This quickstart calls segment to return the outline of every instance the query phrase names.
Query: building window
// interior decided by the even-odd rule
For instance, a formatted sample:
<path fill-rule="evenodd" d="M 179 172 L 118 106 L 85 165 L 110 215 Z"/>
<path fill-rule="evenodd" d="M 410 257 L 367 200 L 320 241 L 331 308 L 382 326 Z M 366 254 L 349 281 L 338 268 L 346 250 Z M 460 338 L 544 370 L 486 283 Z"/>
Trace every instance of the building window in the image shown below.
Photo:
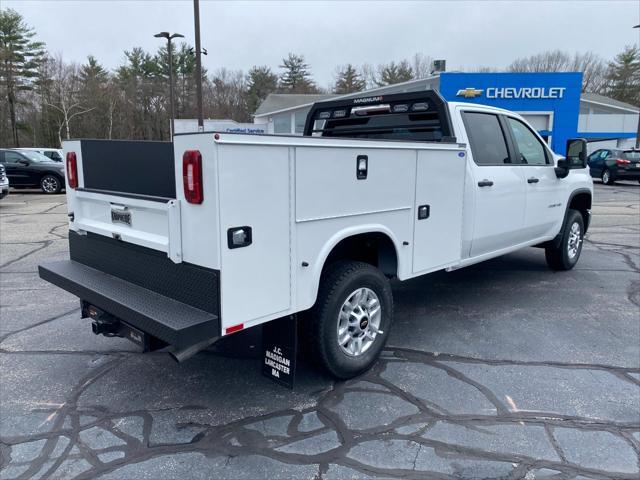
<path fill-rule="evenodd" d="M 302 111 L 295 112 L 295 133 L 298 134 L 303 134 L 306 121 L 308 111 L 304 110 Z"/>
<path fill-rule="evenodd" d="M 289 113 L 285 113 L 285 114 L 274 116 L 274 134 L 291 134 L 291 116 Z"/>

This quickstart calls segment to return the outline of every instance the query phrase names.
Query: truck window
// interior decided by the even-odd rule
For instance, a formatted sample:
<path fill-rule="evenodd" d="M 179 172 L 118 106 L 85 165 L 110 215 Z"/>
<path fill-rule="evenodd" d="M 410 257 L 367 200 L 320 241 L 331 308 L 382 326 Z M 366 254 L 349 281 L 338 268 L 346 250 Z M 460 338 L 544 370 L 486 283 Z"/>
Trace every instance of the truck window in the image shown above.
<path fill-rule="evenodd" d="M 463 112 L 463 119 L 469 140 L 470 145 L 475 163 L 479 165 L 502 165 L 511 163 L 504 134 L 499 122 L 497 115 L 493 114 L 474 112 Z"/>
<path fill-rule="evenodd" d="M 509 125 L 519 153 L 519 163 L 530 165 L 545 165 L 549 163 L 544 145 L 526 125 L 517 119 L 511 117 L 507 117 L 507 121 Z"/>

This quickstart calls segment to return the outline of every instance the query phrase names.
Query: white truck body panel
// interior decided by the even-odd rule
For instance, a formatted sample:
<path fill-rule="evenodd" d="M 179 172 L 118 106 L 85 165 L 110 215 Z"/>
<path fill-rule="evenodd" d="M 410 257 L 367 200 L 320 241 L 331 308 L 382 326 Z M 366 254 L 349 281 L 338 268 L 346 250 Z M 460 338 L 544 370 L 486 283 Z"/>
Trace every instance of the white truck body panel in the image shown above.
<path fill-rule="evenodd" d="M 314 304 L 323 267 L 330 252 L 341 240 L 362 233 L 381 232 L 391 240 L 397 257 L 397 277 L 403 280 L 441 269 L 451 270 L 554 238 L 560 230 L 570 193 L 579 188 L 593 190 L 589 173 L 572 171 L 566 179 L 557 179 L 553 165 L 538 166 L 524 165 L 480 166 L 474 162 L 461 115 L 463 111 L 495 112 L 519 118 L 516 114 L 489 107 L 451 103 L 449 107 L 458 143 L 431 143 L 230 134 L 199 133 L 179 135 L 174 138 L 176 198 L 166 203 L 67 189 L 68 209 L 75 214 L 69 228 L 78 232 L 87 231 L 164 252 L 176 263 L 183 262 L 220 271 L 221 332 L 239 324 L 247 327 L 310 308 Z M 202 156 L 204 203 L 197 205 L 186 202 L 182 183 L 182 155 L 187 150 L 198 150 Z M 249 225 L 253 232 L 253 243 L 245 248 L 228 249 L 227 230 Z M 132 211 L 132 226 L 112 223 L 110 211 L 120 205 Z M 79 183 L 83 187 L 82 156 L 79 141 L 66 141 L 63 149 L 77 153 Z M 359 154 L 368 156 L 368 175 L 365 181 L 356 179 L 356 159 Z M 418 220 L 417 212 L 420 205 L 429 205 L 429 219 Z M 478 182 L 490 178 L 494 183 L 491 188 L 478 187 Z M 538 183 L 527 183 L 528 177 L 538 177 Z"/>

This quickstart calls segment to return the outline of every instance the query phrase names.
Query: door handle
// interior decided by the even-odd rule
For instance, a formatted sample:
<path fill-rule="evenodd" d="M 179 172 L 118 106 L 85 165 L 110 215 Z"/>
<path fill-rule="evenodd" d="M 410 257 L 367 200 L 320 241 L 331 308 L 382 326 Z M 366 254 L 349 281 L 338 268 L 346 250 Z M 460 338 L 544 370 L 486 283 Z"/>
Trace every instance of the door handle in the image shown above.
<path fill-rule="evenodd" d="M 527 181 L 530 184 L 534 183 L 538 183 L 539 181 L 539 179 L 534 177 L 530 177 L 532 178 L 528 178 Z"/>
<path fill-rule="evenodd" d="M 485 179 L 483 180 L 478 182 L 478 186 L 481 187 L 485 187 L 489 186 L 489 187 L 493 185 L 493 181 L 492 181 Z"/>

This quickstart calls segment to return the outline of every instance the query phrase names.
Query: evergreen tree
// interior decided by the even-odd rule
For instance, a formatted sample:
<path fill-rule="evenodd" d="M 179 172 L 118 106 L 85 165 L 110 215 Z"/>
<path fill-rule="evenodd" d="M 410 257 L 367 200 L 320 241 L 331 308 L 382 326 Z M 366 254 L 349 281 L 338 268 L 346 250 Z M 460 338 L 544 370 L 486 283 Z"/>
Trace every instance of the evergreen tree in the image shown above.
<path fill-rule="evenodd" d="M 608 95 L 617 100 L 635 105 L 640 107 L 640 49 L 636 46 L 626 46 L 624 51 L 617 55 L 615 59 L 609 66 L 610 70 L 608 76 Z"/>
<path fill-rule="evenodd" d="M 379 69 L 379 78 L 377 81 L 378 86 L 390 85 L 403 82 L 408 81 L 414 78 L 413 70 L 408 61 L 404 60 L 398 63 L 392 62 L 386 65 L 381 65 Z"/>
<path fill-rule="evenodd" d="M 9 109 L 10 129 L 11 142 L 17 147 L 20 142 L 18 133 L 21 127 L 17 116 L 16 108 L 19 101 L 19 95 L 34 88 L 38 75 L 38 69 L 44 54 L 44 43 L 32 40 L 36 33 L 29 26 L 25 24 L 21 15 L 12 9 L 0 10 L 0 85 L 4 86 L 2 95 L 7 101 Z M 0 143 L 9 144 L 8 136 L 4 134 L 4 114 L 0 126 Z"/>
<path fill-rule="evenodd" d="M 87 113 L 78 124 L 75 132 L 77 136 L 86 137 L 108 138 L 108 121 L 110 112 L 111 104 L 109 97 L 110 92 L 108 88 L 109 82 L 109 74 L 98 62 L 96 58 L 90 55 L 87 59 L 86 63 L 80 66 L 78 75 L 80 88 L 78 94 L 78 100 L 81 106 L 88 111 Z"/>
<path fill-rule="evenodd" d="M 338 71 L 338 76 L 334 88 L 334 92 L 340 94 L 344 94 L 356 92 L 363 90 L 366 86 L 366 82 L 353 66 L 352 64 L 348 64 Z"/>
<path fill-rule="evenodd" d="M 278 76 L 272 72 L 270 68 L 266 66 L 253 66 L 249 71 L 247 79 L 248 88 L 247 89 L 247 101 L 249 113 L 254 113 L 262 101 L 266 98 L 268 94 L 276 91 L 277 89 Z"/>
<path fill-rule="evenodd" d="M 318 90 L 311 78 L 311 74 L 309 70 L 309 65 L 305 63 L 303 56 L 289 53 L 288 57 L 283 59 L 283 64 L 279 67 L 284 70 L 280 76 L 280 87 L 283 92 L 288 93 L 316 93 Z"/>

